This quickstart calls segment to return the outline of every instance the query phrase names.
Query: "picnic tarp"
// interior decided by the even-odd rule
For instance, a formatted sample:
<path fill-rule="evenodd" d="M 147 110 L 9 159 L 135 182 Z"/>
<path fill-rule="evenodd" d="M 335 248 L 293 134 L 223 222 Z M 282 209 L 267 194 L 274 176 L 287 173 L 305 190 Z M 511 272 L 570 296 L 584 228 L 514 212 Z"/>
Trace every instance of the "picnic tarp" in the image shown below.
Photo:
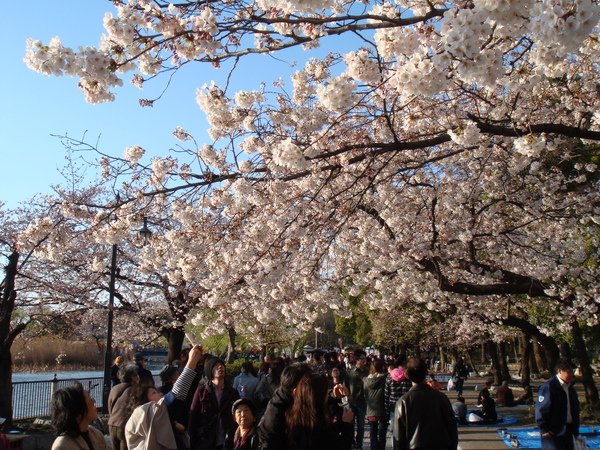
<path fill-rule="evenodd" d="M 510 428 L 508 429 L 499 429 L 498 433 L 508 448 L 541 449 L 541 442 L 539 428 Z M 580 435 L 584 437 L 589 448 L 600 448 L 600 427 L 580 427 Z"/>

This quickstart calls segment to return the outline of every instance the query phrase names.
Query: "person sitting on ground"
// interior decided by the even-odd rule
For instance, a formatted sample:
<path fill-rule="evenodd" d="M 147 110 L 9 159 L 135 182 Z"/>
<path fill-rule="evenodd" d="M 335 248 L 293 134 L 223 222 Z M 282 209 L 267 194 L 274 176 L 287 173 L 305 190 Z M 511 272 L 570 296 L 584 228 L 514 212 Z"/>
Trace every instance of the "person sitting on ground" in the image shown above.
<path fill-rule="evenodd" d="M 496 402 L 498 406 L 505 406 L 509 407 L 515 405 L 514 395 L 512 390 L 509 386 L 508 380 L 507 382 L 506 379 L 498 389 L 496 393 Z"/>
<path fill-rule="evenodd" d="M 484 386 L 479 392 L 477 403 L 477 405 L 482 405 L 483 399 L 484 391 L 487 391 L 489 396 L 490 389 L 492 385 L 491 381 L 487 380 Z"/>
<path fill-rule="evenodd" d="M 533 398 L 533 394 L 531 385 L 527 382 L 523 382 L 523 390 L 524 390 L 523 394 L 519 396 L 516 400 L 516 404 L 523 405 L 531 405 L 534 403 Z"/>
<path fill-rule="evenodd" d="M 133 388 L 130 401 L 130 408 L 134 408 L 125 427 L 125 436 L 129 450 L 159 450 L 163 449 L 174 450 L 189 450 L 189 443 L 185 425 L 173 419 L 181 415 L 179 410 L 185 407 L 185 403 L 188 392 L 196 376 L 195 369 L 202 354 L 202 347 L 197 345 L 192 348 L 185 368 L 174 384 L 172 389 L 164 396 L 152 386 L 144 385 L 138 385 Z"/>
<path fill-rule="evenodd" d="M 488 391 L 482 391 L 482 400 L 481 404 L 482 406 L 480 411 L 475 411 L 469 414 L 468 422 L 489 423 L 498 423 L 495 401 L 492 399 L 488 389 Z"/>
<path fill-rule="evenodd" d="M 256 429 L 255 419 L 256 409 L 252 401 L 247 398 L 240 398 L 233 403 L 232 410 L 233 417 L 238 426 L 233 436 L 227 436 L 223 450 L 258 450 L 259 446 L 259 441 Z"/>
<path fill-rule="evenodd" d="M 459 395 L 458 394 L 456 402 L 452 403 L 452 407 L 457 423 L 462 424 L 466 424 L 467 420 L 467 408 L 465 400 L 463 396 Z"/>
<path fill-rule="evenodd" d="M 51 404 L 51 421 L 56 437 L 52 445 L 52 450 L 112 450 L 101 432 L 90 425 L 98 416 L 94 400 L 88 392 L 84 390 L 81 384 L 75 383 L 74 385 L 58 390 L 52 395 Z"/>

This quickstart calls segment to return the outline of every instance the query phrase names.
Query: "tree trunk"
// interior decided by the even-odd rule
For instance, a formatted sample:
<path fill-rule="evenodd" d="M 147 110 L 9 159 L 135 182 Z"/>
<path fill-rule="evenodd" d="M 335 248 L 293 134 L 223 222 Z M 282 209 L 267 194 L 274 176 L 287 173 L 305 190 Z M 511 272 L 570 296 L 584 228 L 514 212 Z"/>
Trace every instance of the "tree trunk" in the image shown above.
<path fill-rule="evenodd" d="M 471 356 L 471 352 L 469 351 L 466 352 L 466 356 L 465 358 L 468 366 L 470 367 L 471 371 L 476 372 L 472 357 Z"/>
<path fill-rule="evenodd" d="M 168 355 L 167 360 L 170 365 L 174 360 L 178 360 L 181 354 L 185 333 L 184 329 L 180 328 L 170 328 L 164 331 L 165 336 L 168 342 Z"/>
<path fill-rule="evenodd" d="M 488 345 L 490 357 L 492 362 L 492 371 L 494 379 L 494 385 L 500 385 L 502 381 L 502 372 L 501 372 L 497 345 L 494 341 L 489 341 Z"/>
<path fill-rule="evenodd" d="M 531 374 L 530 363 L 532 351 L 532 347 L 531 338 L 527 334 L 523 334 L 521 338 L 522 342 L 523 349 L 521 359 L 521 379 L 523 384 L 529 384 L 531 380 Z"/>
<path fill-rule="evenodd" d="M 457 349 L 453 347 L 451 350 L 452 360 L 452 365 L 454 366 L 458 362 L 460 357 Z"/>
<path fill-rule="evenodd" d="M 228 336 L 228 346 L 227 351 L 226 362 L 229 363 L 233 362 L 235 355 L 235 342 L 237 334 L 234 327 L 232 326 L 227 328 Z"/>
<path fill-rule="evenodd" d="M 17 335 L 26 327 L 23 323 L 11 330 L 11 320 L 15 305 L 16 299 L 15 283 L 18 267 L 19 253 L 13 249 L 8 258 L 8 263 L 5 267 L 5 276 L 0 286 L 2 290 L 0 304 L 0 416 L 6 419 L 5 426 L 12 424 L 13 411 L 12 406 L 12 364 L 11 347 Z"/>
<path fill-rule="evenodd" d="M 548 367 L 548 363 L 543 349 L 537 340 L 533 340 L 533 344 L 535 360 L 538 367 L 539 373 L 546 371 L 551 372 Z"/>
<path fill-rule="evenodd" d="M 593 379 L 593 375 L 589 357 L 581 328 L 575 319 L 571 324 L 571 333 L 573 338 L 577 356 L 582 374 L 581 379 L 585 391 L 586 401 L 589 405 L 596 405 L 599 400 L 599 395 Z"/>
<path fill-rule="evenodd" d="M 439 370 L 443 372 L 445 372 L 445 368 L 446 362 L 445 355 L 444 351 L 442 347 L 439 347 L 439 353 L 440 357 L 439 362 L 440 360 L 440 366 Z"/>
<path fill-rule="evenodd" d="M 261 347 L 261 358 L 260 363 L 262 363 L 267 355 L 267 351 L 268 349 L 266 344 L 262 344 Z"/>
<path fill-rule="evenodd" d="M 13 412 L 12 403 L 12 360 L 10 348 L 3 345 L 0 348 L 0 417 L 7 418 L 5 426 L 10 426 L 12 423 Z"/>
<path fill-rule="evenodd" d="M 511 381 L 511 377 L 510 372 L 508 366 L 508 361 L 506 349 L 506 342 L 502 342 L 497 346 L 498 350 L 498 359 L 501 376 L 503 381 Z"/>
<path fill-rule="evenodd" d="M 560 344 L 559 349 L 560 357 L 568 359 L 570 362 L 573 359 L 571 349 L 569 343 L 563 340 Z"/>
<path fill-rule="evenodd" d="M 522 318 L 514 316 L 510 316 L 502 321 L 504 325 L 516 327 L 523 332 L 531 335 L 535 339 L 536 339 L 543 348 L 547 363 L 551 371 L 555 366 L 559 356 L 559 349 L 555 339 L 551 336 L 549 336 L 542 332 L 538 327 Z"/>
<path fill-rule="evenodd" d="M 540 370 L 537 364 L 536 356 L 535 351 L 535 341 L 531 341 L 531 338 L 530 340 L 531 348 L 530 352 L 529 357 L 530 372 L 535 375 L 538 376 L 540 372 Z"/>

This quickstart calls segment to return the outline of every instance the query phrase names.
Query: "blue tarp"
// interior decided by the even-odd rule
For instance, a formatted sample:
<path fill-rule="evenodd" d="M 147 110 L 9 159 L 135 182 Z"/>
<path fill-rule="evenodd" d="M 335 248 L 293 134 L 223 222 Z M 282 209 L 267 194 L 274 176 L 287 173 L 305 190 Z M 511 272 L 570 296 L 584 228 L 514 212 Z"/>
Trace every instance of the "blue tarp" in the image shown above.
<path fill-rule="evenodd" d="M 541 448 L 541 443 L 539 429 L 535 428 L 519 428 L 521 429 L 511 428 L 513 429 L 498 430 L 499 434 L 508 448 L 539 449 Z M 580 435 L 584 437 L 589 448 L 600 448 L 600 427 L 580 427 Z M 510 445 L 513 441 L 519 444 L 517 446 Z"/>

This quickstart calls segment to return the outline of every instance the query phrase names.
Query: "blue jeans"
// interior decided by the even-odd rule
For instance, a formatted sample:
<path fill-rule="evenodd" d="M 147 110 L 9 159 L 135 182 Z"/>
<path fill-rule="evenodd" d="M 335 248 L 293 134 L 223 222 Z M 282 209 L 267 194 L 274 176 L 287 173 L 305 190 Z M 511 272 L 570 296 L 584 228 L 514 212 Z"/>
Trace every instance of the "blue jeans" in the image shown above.
<path fill-rule="evenodd" d="M 387 428 L 388 424 L 386 420 L 376 421 L 369 421 L 370 431 L 370 439 L 371 443 L 370 448 L 372 450 L 385 450 L 386 442 Z"/>
<path fill-rule="evenodd" d="M 352 408 L 355 417 L 354 418 L 356 432 L 354 442 L 355 446 L 362 449 L 364 437 L 364 430 L 366 411 L 366 405 L 353 405 Z"/>

